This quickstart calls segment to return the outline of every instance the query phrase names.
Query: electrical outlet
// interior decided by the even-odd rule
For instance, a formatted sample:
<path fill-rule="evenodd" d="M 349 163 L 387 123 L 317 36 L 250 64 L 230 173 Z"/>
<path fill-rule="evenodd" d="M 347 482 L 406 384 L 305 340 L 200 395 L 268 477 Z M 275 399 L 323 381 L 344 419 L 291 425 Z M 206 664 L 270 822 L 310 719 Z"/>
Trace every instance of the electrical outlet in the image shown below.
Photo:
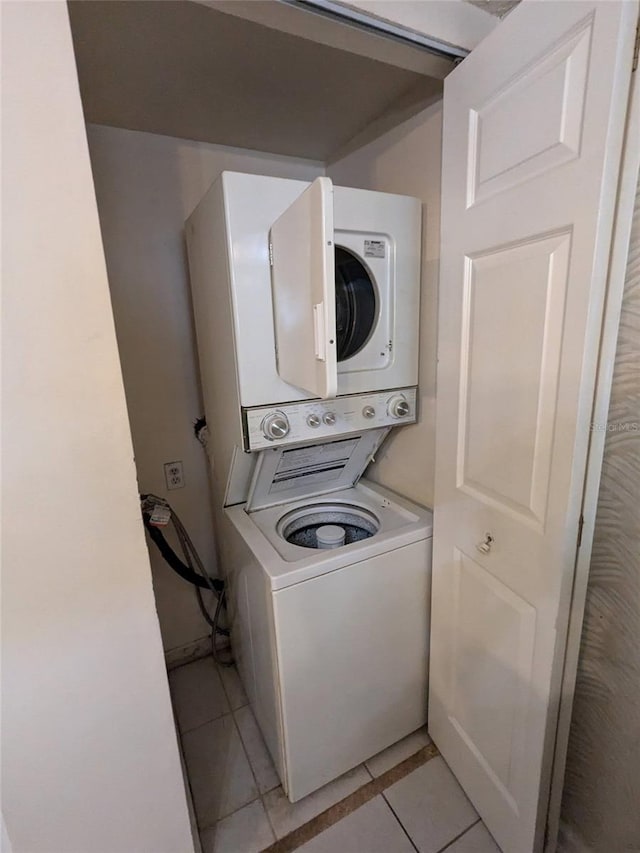
<path fill-rule="evenodd" d="M 182 461 L 172 461 L 174 462 L 165 463 L 164 468 L 166 484 L 168 490 L 183 488 L 185 484 L 184 480 L 183 467 Z"/>

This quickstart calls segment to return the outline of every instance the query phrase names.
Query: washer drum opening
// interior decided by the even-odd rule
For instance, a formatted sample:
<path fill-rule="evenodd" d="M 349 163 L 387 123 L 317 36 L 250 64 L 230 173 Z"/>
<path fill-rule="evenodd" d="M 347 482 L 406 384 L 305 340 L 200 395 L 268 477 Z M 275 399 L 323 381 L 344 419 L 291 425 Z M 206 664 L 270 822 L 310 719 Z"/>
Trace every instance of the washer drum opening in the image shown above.
<path fill-rule="evenodd" d="M 344 529 L 345 533 L 344 545 L 369 538 L 377 533 L 380 527 L 379 519 L 371 512 L 355 505 L 338 503 L 334 504 L 322 503 L 307 506 L 287 513 L 280 521 L 277 528 L 280 536 L 290 543 L 301 547 L 318 549 L 317 532 L 318 528 L 328 525 L 335 525 Z"/>

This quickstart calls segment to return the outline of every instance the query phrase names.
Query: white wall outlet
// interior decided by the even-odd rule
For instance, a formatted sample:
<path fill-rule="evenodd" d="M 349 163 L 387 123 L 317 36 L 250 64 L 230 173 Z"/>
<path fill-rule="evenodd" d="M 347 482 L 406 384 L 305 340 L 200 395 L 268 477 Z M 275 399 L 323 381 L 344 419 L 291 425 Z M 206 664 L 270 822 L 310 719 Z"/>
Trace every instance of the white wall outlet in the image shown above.
<path fill-rule="evenodd" d="M 181 488 L 185 486 L 182 461 L 172 461 L 174 462 L 165 463 L 164 468 L 166 484 L 168 490 L 172 490 Z"/>

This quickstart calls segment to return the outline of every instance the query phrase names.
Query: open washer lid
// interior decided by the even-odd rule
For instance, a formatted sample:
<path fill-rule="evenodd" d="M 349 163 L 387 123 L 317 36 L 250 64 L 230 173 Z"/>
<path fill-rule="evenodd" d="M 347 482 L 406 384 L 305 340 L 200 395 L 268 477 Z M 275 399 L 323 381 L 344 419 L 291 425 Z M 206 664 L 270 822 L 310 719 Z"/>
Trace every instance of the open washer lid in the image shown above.
<path fill-rule="evenodd" d="M 391 428 L 380 428 L 365 431 L 358 435 L 345 437 L 309 446 L 269 448 L 259 453 L 250 488 L 246 506 L 248 512 L 303 498 L 329 493 L 351 487 L 357 483 Z"/>

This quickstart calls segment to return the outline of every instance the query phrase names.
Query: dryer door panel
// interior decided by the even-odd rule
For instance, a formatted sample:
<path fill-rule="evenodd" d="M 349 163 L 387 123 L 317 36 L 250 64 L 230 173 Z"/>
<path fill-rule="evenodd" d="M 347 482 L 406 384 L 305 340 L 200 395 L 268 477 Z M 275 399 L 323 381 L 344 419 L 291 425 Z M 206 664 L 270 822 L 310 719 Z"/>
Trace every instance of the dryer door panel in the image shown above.
<path fill-rule="evenodd" d="M 329 178 L 321 177 L 314 181 L 271 227 L 270 238 L 272 261 L 271 273 L 275 335 L 278 373 L 282 379 L 316 397 L 327 399 L 337 395 L 336 303 L 333 234 L 333 187 Z"/>

